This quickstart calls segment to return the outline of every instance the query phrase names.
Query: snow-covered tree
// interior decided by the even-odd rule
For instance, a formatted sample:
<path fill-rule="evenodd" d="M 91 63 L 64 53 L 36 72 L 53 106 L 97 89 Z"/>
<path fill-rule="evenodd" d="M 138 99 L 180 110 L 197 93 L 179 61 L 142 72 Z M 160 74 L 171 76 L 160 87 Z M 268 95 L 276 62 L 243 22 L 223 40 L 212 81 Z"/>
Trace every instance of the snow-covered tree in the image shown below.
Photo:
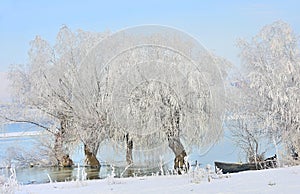
<path fill-rule="evenodd" d="M 240 56 L 244 66 L 246 74 L 244 78 L 247 79 L 248 89 L 247 93 L 251 95 L 249 100 L 253 105 L 248 109 L 249 113 L 248 115 L 259 121 L 256 127 L 267 135 L 270 141 L 274 143 L 275 147 L 278 148 L 278 143 L 282 143 L 286 147 L 289 154 L 296 155 L 299 151 L 300 128 L 299 127 L 299 106 L 300 62 L 299 39 L 292 30 L 291 26 L 282 21 L 278 21 L 264 27 L 250 42 L 244 41 L 239 41 L 238 45 L 241 50 Z"/>
<path fill-rule="evenodd" d="M 213 144 L 222 134 L 222 116 L 224 96 L 222 77 L 218 67 L 229 63 L 212 55 L 203 48 L 193 39 L 185 34 L 166 27 L 156 26 L 143 26 L 118 32 L 102 42 L 93 49 L 84 62 L 88 67 L 85 71 L 92 69 L 94 73 L 86 80 L 89 87 L 98 88 L 99 92 L 91 96 L 96 96 L 101 93 L 101 105 L 106 112 L 104 117 L 108 120 L 107 125 L 112 133 L 110 137 L 117 144 L 125 140 L 125 145 L 127 152 L 127 164 L 132 162 L 132 151 L 138 151 L 152 153 L 150 157 L 158 159 L 160 154 L 165 153 L 168 148 L 175 154 L 175 168 L 182 168 L 185 164 L 184 159 L 188 154 L 187 150 L 194 146 L 205 146 Z M 95 83 L 87 80 L 94 80 L 99 80 Z M 97 92 L 94 88 L 88 90 Z"/>
<path fill-rule="evenodd" d="M 105 34 L 85 32 L 79 29 L 75 34 L 64 25 L 60 30 L 57 36 L 56 44 L 52 47 L 49 43 L 38 36 L 30 43 L 31 47 L 29 51 L 29 60 L 28 64 L 20 66 L 13 66 L 10 74 L 10 78 L 13 94 L 13 101 L 9 108 L 14 113 L 5 116 L 6 119 L 15 122 L 23 122 L 32 124 L 45 129 L 54 135 L 53 156 L 57 161 L 57 164 L 62 165 L 64 159 L 70 150 L 67 148 L 79 139 L 83 140 L 84 146 L 91 146 L 85 143 L 86 139 L 85 130 L 85 124 L 80 121 L 78 113 L 75 110 L 77 101 L 73 99 L 80 96 L 74 86 L 78 80 L 78 74 L 79 68 L 83 59 L 89 50 L 103 38 Z M 77 133 L 79 129 L 81 133 Z"/>

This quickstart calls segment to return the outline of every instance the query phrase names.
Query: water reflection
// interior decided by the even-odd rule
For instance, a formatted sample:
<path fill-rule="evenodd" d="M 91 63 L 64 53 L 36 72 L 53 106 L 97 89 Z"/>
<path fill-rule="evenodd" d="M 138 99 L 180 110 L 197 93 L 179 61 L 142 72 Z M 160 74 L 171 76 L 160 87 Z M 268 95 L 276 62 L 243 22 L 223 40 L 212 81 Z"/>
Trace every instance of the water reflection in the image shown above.
<path fill-rule="evenodd" d="M 104 178 L 107 176 L 103 174 L 100 174 L 100 168 L 82 167 L 57 167 L 58 168 L 54 167 L 48 169 L 49 175 L 53 181 L 54 180 L 58 182 L 69 181 L 80 179 L 81 181 L 84 175 L 81 173 L 86 173 L 86 177 L 85 178 L 89 180 L 96 179 Z M 84 168 L 84 172 L 83 171 Z"/>
<path fill-rule="evenodd" d="M 89 180 L 95 179 L 99 179 L 101 178 L 100 175 L 100 166 L 99 168 L 95 168 L 87 167 L 86 166 L 85 171 L 87 175 L 86 179 L 87 178 Z M 103 175 L 102 178 L 105 178 L 106 176 L 104 177 Z"/>
<path fill-rule="evenodd" d="M 53 182 L 54 181 L 60 182 L 67 181 L 76 180 L 76 178 L 73 174 L 74 168 L 70 167 L 51 167 L 53 168 L 49 168 L 47 171 Z"/>
<path fill-rule="evenodd" d="M 68 181 L 80 180 L 85 179 L 90 180 L 95 179 L 106 178 L 107 176 L 107 174 L 102 174 L 100 168 L 82 167 L 50 167 L 52 168 L 47 168 L 47 172 L 53 181 L 61 182 Z M 83 177 L 86 176 L 85 178 Z"/>
<path fill-rule="evenodd" d="M 126 168 L 128 167 L 115 167 L 114 169 L 115 173 L 115 177 L 121 178 L 124 177 L 132 177 L 139 176 L 137 177 L 144 176 L 150 176 L 154 174 L 162 175 L 163 174 L 165 175 L 169 173 L 169 170 L 167 165 L 165 165 L 161 167 L 153 167 L 137 166 Z"/>

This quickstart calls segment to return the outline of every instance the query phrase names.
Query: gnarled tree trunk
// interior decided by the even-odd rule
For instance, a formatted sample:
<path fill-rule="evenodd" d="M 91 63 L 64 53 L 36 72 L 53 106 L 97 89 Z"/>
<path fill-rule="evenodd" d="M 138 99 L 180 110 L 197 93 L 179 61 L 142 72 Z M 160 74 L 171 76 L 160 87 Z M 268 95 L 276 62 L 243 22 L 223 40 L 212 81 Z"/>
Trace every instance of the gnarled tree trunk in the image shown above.
<path fill-rule="evenodd" d="M 180 175 L 182 170 L 186 172 L 188 171 L 189 165 L 187 161 L 185 161 L 185 158 L 187 155 L 183 145 L 182 144 L 180 140 L 180 131 L 179 126 L 180 116 L 179 112 L 180 108 L 176 109 L 175 107 L 175 111 L 173 110 L 172 109 L 170 110 L 175 112 L 172 112 L 171 111 L 171 116 L 170 120 L 171 128 L 168 129 L 167 133 L 168 141 L 168 145 L 175 155 L 174 164 L 174 168 Z"/>
<path fill-rule="evenodd" d="M 96 154 L 92 152 L 86 144 L 84 144 L 84 145 L 85 161 L 86 165 L 91 166 L 89 167 L 97 168 L 101 167 L 100 163 L 96 157 Z"/>
<path fill-rule="evenodd" d="M 133 153 L 132 155 L 133 147 L 133 142 L 130 138 L 129 140 L 129 134 L 127 133 L 125 137 L 126 141 L 127 148 L 126 149 L 126 159 L 127 165 L 131 165 L 133 162 Z"/>
<path fill-rule="evenodd" d="M 185 162 L 185 157 L 187 156 L 186 152 L 183 146 L 178 137 L 169 137 L 168 140 L 169 146 L 171 150 L 172 150 L 175 155 L 174 164 L 174 169 L 178 171 L 179 174 L 180 172 L 180 170 L 188 171 L 189 165 L 186 160 Z"/>
<path fill-rule="evenodd" d="M 73 161 L 71 159 L 68 154 L 66 154 L 64 149 L 65 137 L 67 125 L 67 121 L 64 119 L 62 119 L 61 122 L 61 127 L 59 131 L 55 134 L 55 139 L 54 146 L 53 151 L 54 149 L 54 157 L 55 157 L 57 161 L 57 165 L 60 166 L 65 167 L 69 167 L 73 165 Z"/>
<path fill-rule="evenodd" d="M 63 133 L 60 131 L 55 134 L 54 146 L 53 150 L 54 152 L 54 156 L 57 162 L 57 165 L 60 166 L 62 162 L 63 158 L 63 157 L 65 154 L 63 148 Z"/>

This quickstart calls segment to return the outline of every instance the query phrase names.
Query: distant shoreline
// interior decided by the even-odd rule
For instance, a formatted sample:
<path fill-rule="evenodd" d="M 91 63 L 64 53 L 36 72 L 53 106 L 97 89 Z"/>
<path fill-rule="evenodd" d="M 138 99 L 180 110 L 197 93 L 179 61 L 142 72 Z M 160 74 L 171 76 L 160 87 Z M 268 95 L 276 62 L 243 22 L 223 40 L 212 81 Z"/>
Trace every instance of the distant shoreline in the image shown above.
<path fill-rule="evenodd" d="M 37 136 L 42 134 L 42 132 L 40 131 L 28 131 L 26 132 L 14 132 L 4 133 L 0 133 L 0 139 L 3 138 L 10 138 L 17 137 L 32 136 Z"/>

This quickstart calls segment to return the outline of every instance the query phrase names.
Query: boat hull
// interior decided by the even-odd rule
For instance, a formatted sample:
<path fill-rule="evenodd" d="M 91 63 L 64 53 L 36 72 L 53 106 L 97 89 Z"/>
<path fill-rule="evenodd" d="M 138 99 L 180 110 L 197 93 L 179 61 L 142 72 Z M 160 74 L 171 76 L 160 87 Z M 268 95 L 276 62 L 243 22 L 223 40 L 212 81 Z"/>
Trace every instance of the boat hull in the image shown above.
<path fill-rule="evenodd" d="M 229 173 L 234 173 L 243 171 L 252 170 L 258 170 L 263 169 L 261 165 L 258 162 L 257 164 L 253 163 L 231 163 L 219 162 L 215 162 L 215 168 L 217 173 L 218 169 L 222 169 L 222 173 L 224 174 Z"/>

